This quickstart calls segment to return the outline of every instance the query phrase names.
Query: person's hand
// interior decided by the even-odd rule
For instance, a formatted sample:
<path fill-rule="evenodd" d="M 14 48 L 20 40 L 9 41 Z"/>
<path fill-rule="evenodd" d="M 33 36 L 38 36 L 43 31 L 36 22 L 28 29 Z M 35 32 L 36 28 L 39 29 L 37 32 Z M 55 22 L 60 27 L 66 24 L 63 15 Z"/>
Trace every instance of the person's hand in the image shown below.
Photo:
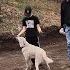
<path fill-rule="evenodd" d="M 59 31 L 59 33 L 65 35 L 64 29 L 62 27 Z"/>
<path fill-rule="evenodd" d="M 20 37 L 20 35 L 17 35 L 17 37 Z"/>

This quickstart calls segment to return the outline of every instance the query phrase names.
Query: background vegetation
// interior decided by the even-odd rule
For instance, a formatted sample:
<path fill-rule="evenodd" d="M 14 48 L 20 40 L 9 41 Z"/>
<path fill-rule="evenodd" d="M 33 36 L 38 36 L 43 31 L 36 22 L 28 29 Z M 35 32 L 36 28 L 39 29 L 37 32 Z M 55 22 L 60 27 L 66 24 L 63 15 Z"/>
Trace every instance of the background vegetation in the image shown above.
<path fill-rule="evenodd" d="M 26 5 L 30 5 L 32 7 L 33 11 L 32 11 L 34 15 L 38 16 L 39 17 L 42 29 L 46 29 L 44 28 L 49 27 L 53 25 L 58 26 L 60 26 L 60 0 L 0 0 L 0 34 L 3 33 L 14 31 L 14 33 L 20 31 L 22 27 L 21 22 L 24 15 L 24 9 Z"/>

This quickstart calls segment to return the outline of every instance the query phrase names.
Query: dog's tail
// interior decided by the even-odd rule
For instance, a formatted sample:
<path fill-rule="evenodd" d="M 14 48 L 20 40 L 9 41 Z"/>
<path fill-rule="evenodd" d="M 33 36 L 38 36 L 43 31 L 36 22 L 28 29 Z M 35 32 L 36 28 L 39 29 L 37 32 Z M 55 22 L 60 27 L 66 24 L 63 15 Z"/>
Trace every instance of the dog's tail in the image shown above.
<path fill-rule="evenodd" d="M 49 64 L 49 63 L 53 63 L 53 60 L 47 57 L 46 53 L 44 51 L 43 58 L 44 59 L 49 70 L 51 70 Z"/>
<path fill-rule="evenodd" d="M 47 57 L 46 53 L 44 53 L 43 58 L 47 64 L 49 63 L 53 63 L 53 60 L 48 57 Z"/>

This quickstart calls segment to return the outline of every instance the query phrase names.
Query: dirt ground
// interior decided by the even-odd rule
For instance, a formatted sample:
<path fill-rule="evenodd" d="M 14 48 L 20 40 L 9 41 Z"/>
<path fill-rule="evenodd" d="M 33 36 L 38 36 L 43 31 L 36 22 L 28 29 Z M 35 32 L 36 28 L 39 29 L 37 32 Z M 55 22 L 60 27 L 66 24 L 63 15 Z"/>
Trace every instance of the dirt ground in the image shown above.
<path fill-rule="evenodd" d="M 50 32 L 50 33 L 40 36 L 40 42 L 41 48 L 43 48 L 46 52 L 48 57 L 52 58 L 54 61 L 54 63 L 50 64 L 49 64 L 51 68 L 51 70 L 70 70 L 70 67 L 68 61 L 67 52 L 66 41 L 65 36 L 58 34 L 60 33 L 54 32 L 55 33 Z M 0 41 L 1 43 L 0 42 L 0 47 L 3 47 L 1 48 L 0 49 L 0 70 L 25 70 L 26 65 L 25 67 L 25 61 L 23 56 L 21 52 L 21 48 L 20 50 L 18 47 L 20 46 L 15 42 L 11 42 L 11 41 L 4 42 Z M 40 66 L 40 70 L 48 70 L 46 65 L 45 64 Z M 18 49 L 16 50 L 17 47 Z M 35 68 L 33 69 L 35 70 Z"/>

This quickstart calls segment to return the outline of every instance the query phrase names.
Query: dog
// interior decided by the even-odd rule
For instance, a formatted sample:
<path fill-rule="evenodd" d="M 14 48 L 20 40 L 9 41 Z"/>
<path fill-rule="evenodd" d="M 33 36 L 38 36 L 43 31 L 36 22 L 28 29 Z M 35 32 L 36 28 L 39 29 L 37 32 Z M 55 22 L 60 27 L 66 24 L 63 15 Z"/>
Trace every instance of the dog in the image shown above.
<path fill-rule="evenodd" d="M 36 59 L 35 60 L 35 66 L 36 70 L 39 70 L 39 65 L 43 62 L 45 62 L 49 70 L 50 70 L 50 68 L 49 63 L 53 63 L 53 60 L 47 57 L 46 53 L 42 48 L 29 44 L 24 37 L 16 37 L 17 41 L 18 40 L 20 47 L 22 47 L 22 52 L 26 62 L 26 69 L 24 70 L 28 70 L 29 65 L 28 62 L 31 61 L 32 58 Z"/>

